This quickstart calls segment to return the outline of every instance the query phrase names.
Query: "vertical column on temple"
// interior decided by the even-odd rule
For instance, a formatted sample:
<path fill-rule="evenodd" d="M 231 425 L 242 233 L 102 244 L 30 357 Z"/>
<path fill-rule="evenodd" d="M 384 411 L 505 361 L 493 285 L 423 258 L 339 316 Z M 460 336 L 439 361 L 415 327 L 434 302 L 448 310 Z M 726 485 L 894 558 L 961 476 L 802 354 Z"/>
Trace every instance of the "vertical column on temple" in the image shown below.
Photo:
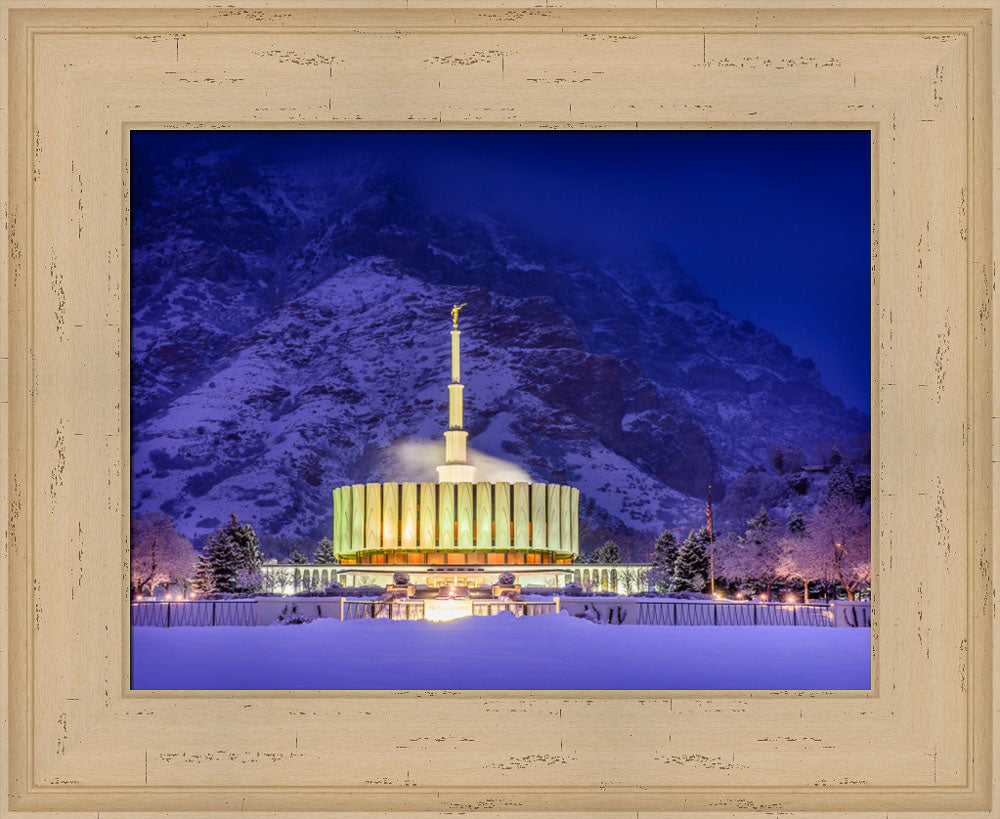
<path fill-rule="evenodd" d="M 364 528 L 365 510 L 366 490 L 364 484 L 355 484 L 351 486 L 352 494 L 351 508 L 352 512 L 351 531 L 351 550 L 356 552 L 365 550 L 364 537 Z"/>
<path fill-rule="evenodd" d="M 519 550 L 526 550 L 530 548 L 531 518 L 530 490 L 532 485 L 527 482 L 514 482 L 513 487 L 513 511 L 514 533 L 513 548 Z"/>
<path fill-rule="evenodd" d="M 419 548 L 424 549 L 434 549 L 437 531 L 436 502 L 436 485 L 429 482 L 421 482 L 419 488 Z"/>

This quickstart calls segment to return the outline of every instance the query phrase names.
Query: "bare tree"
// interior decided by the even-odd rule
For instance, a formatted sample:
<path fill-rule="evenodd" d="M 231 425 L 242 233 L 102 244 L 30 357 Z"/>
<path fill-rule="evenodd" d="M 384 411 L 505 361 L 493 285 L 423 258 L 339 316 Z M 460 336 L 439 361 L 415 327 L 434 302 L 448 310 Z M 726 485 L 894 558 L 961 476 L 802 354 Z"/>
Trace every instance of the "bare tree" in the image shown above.
<path fill-rule="evenodd" d="M 812 523 L 813 537 L 818 539 L 820 547 L 826 550 L 829 555 L 833 575 L 845 589 L 849 600 L 854 600 L 857 588 L 870 582 L 871 574 L 871 527 L 867 506 L 859 506 L 852 498 L 841 495 L 834 495 L 828 499 Z"/>
<path fill-rule="evenodd" d="M 187 583 L 192 576 L 197 556 L 191 542 L 175 530 L 171 520 L 161 512 L 133 518 L 131 526 L 130 547 L 130 565 L 131 587 L 133 596 L 141 594 L 147 589 L 151 594 L 158 586 L 173 583 Z"/>
<path fill-rule="evenodd" d="M 809 603 L 809 584 L 822 581 L 826 584 L 832 577 L 833 570 L 832 553 L 822 538 L 816 537 L 811 533 L 801 535 L 789 535 L 779 541 L 780 557 L 777 564 L 777 573 L 780 578 L 797 580 L 803 583 L 804 598 L 803 602 Z"/>

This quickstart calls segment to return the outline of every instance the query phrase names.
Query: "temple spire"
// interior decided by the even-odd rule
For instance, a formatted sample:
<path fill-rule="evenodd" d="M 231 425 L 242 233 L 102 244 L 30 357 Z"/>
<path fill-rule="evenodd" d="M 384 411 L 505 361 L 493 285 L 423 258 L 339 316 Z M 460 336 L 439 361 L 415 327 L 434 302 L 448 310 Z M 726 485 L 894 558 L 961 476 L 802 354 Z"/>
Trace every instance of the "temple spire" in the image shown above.
<path fill-rule="evenodd" d="M 451 312 L 452 319 L 451 340 L 451 382 L 448 386 L 449 392 L 449 426 L 444 434 L 446 443 L 445 464 L 437 467 L 439 482 L 473 482 L 475 478 L 475 468 L 467 463 L 466 443 L 468 434 L 463 428 L 463 394 L 464 386 L 461 382 L 460 357 L 460 338 L 461 332 L 458 328 L 458 313 L 467 303 L 453 305 Z"/>

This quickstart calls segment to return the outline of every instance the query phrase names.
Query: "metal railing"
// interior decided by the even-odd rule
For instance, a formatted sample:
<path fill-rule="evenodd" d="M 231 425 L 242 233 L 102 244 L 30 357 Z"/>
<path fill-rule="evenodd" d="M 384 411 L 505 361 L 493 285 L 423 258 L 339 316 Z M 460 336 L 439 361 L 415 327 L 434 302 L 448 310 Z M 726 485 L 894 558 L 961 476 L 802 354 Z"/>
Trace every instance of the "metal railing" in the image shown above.
<path fill-rule="evenodd" d="M 414 620 L 424 619 L 425 600 L 404 600 L 387 602 L 373 601 L 358 601 L 344 600 L 344 620 L 371 619 Z M 517 617 L 555 613 L 558 609 L 555 602 L 500 601 L 495 600 L 472 600 L 472 616 L 488 616 L 510 611 Z"/>
<path fill-rule="evenodd" d="M 255 599 L 242 600 L 194 601 L 161 602 L 157 601 L 137 601 L 131 603 L 131 625 L 167 627 L 176 626 L 249 626 L 256 625 L 257 617 L 257 607 Z"/>
<path fill-rule="evenodd" d="M 347 600 L 343 602 L 343 620 L 376 619 L 405 620 L 419 620 L 424 618 L 424 600 L 368 601 Z"/>
<path fill-rule="evenodd" d="M 580 604 L 595 615 L 599 622 L 610 624 L 634 623 L 641 625 L 799 626 L 830 627 L 837 625 L 833 605 L 722 601 L 622 600 L 594 598 L 565 598 L 560 604 L 554 601 L 471 600 L 472 616 L 488 616 L 510 611 L 517 617 L 557 613 L 563 606 L 575 613 Z M 241 600 L 193 601 L 138 601 L 131 603 L 131 626 L 256 626 L 258 601 L 252 599 Z M 425 618 L 425 600 L 407 599 L 388 601 L 373 601 L 342 599 L 340 611 L 342 620 L 378 619 L 401 620 L 420 620 Z M 866 628 L 871 626 L 870 607 L 864 603 L 849 606 L 842 612 L 840 625 Z"/>
<path fill-rule="evenodd" d="M 750 602 L 677 601 L 641 601 L 638 605 L 637 624 L 664 625 L 749 625 L 771 625 L 834 627 L 834 615 L 830 608 L 823 604 L 795 604 Z"/>
<path fill-rule="evenodd" d="M 851 627 L 858 627 L 871 628 L 871 607 L 866 605 L 849 605 L 844 607 L 843 613 L 846 624 Z"/>
<path fill-rule="evenodd" d="M 557 613 L 559 608 L 555 602 L 540 602 L 493 600 L 472 600 L 472 616 L 489 616 L 498 614 L 502 612 L 512 612 L 516 617 L 529 616 L 534 616 Z"/>

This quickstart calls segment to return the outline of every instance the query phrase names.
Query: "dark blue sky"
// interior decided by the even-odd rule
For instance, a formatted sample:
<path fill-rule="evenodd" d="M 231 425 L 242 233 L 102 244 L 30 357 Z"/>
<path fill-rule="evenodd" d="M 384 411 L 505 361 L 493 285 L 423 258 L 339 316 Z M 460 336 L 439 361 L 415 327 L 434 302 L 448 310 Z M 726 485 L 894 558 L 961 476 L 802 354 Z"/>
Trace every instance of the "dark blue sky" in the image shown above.
<path fill-rule="evenodd" d="M 667 243 L 681 264 L 726 311 L 771 330 L 799 355 L 814 359 L 827 387 L 850 405 L 870 411 L 870 135 L 865 131 L 343 131 L 260 131 L 251 136 L 265 162 L 269 157 L 309 161 L 348 156 L 383 156 L 400 169 L 434 205 L 459 212 L 470 207 L 509 216 L 548 239 L 592 248 L 595 253 L 624 257 L 655 242 Z"/>
<path fill-rule="evenodd" d="M 561 240 L 590 242 L 614 256 L 661 240 L 670 246 L 682 265 L 725 310 L 771 330 L 798 354 L 815 360 L 826 385 L 848 404 L 870 411 L 870 137 L 868 131 L 615 131 L 439 132 L 369 134 L 366 145 L 406 159 L 414 178 L 446 207 L 470 205 L 515 214 L 545 235 Z"/>

